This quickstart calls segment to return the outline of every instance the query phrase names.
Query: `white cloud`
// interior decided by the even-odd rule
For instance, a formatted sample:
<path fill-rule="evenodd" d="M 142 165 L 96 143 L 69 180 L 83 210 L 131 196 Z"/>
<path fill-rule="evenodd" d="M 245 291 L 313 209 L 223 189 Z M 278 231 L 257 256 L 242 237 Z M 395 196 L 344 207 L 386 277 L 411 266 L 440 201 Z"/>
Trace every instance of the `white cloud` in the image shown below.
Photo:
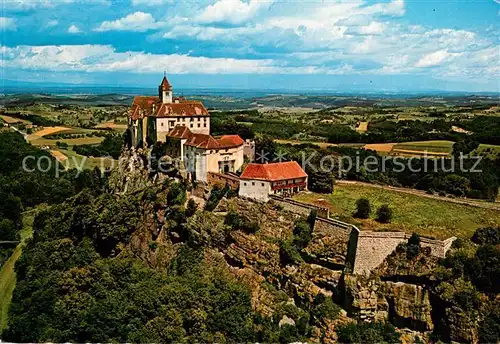
<path fill-rule="evenodd" d="M 436 52 L 426 54 L 420 59 L 419 59 L 415 65 L 417 67 L 428 67 L 435 66 L 439 65 L 453 57 L 459 56 L 462 54 L 458 53 L 451 53 L 444 49 L 445 50 L 434 51 Z"/>
<path fill-rule="evenodd" d="M 202 12 L 197 19 L 200 23 L 218 23 L 241 24 L 247 21 L 257 14 L 260 11 L 269 7 L 271 3 L 271 0 L 250 0 L 246 2 L 238 0 L 218 0 L 215 4 L 207 6 Z"/>
<path fill-rule="evenodd" d="M 80 33 L 81 31 L 77 26 L 73 24 L 74 25 L 72 25 L 68 28 L 67 32 L 73 34 Z"/>
<path fill-rule="evenodd" d="M 105 21 L 101 23 L 99 27 L 93 31 L 136 31 L 142 32 L 154 29 L 158 29 L 166 24 L 162 22 L 156 22 L 151 14 L 138 11 L 134 13 L 128 15 L 122 18 L 112 21 Z"/>
<path fill-rule="evenodd" d="M 96 4 L 108 5 L 111 3 L 107 0 L 2 0 L 3 10 L 30 10 L 38 8 L 46 8 L 53 7 L 61 5 L 65 5 L 73 3 Z"/>
<path fill-rule="evenodd" d="M 2 46 L 0 50 L 3 59 L 2 63 L 3 67 L 33 70 L 67 71 L 100 72 L 123 71 L 138 73 L 157 73 L 166 69 L 168 73 L 178 74 L 185 73 L 204 73 L 208 74 L 225 73 L 280 73 L 280 68 L 273 65 L 272 60 L 260 60 L 196 57 L 177 54 L 152 54 L 141 52 L 116 52 L 113 47 L 105 45 L 75 45 L 71 46 L 20 46 L 13 48 Z"/>
<path fill-rule="evenodd" d="M 53 27 L 58 25 L 59 21 L 58 23 L 58 20 L 51 20 L 47 22 L 45 26 L 47 28 Z"/>
<path fill-rule="evenodd" d="M 12 30 L 16 29 L 16 21 L 14 18 L 4 17 L 0 17 L 0 29 L 3 30 Z"/>
<path fill-rule="evenodd" d="M 173 0 L 132 0 L 132 5 L 135 6 L 157 6 L 165 4 L 171 4 L 175 1 Z"/>

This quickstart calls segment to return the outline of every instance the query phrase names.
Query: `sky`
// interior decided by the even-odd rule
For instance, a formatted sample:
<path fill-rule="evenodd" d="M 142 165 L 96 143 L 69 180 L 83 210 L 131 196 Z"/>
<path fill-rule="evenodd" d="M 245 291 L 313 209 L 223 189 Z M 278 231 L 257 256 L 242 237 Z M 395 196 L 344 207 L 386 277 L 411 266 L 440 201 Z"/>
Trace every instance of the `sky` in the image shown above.
<path fill-rule="evenodd" d="M 496 0 L 348 0 L 199 0 L 0 0 L 0 51 L 0 79 L 39 83 L 61 83 L 121 86 L 156 87 L 165 71 L 174 87 L 230 88 L 353 91 L 402 91 L 437 90 L 478 92 L 483 91 L 500 92 L 500 2 Z"/>

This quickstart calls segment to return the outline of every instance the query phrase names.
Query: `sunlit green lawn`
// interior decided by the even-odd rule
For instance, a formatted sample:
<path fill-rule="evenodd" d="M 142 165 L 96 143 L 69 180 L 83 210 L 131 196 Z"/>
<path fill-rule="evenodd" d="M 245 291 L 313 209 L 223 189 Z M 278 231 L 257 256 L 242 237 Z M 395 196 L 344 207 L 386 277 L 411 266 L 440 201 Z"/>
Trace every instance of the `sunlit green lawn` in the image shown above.
<path fill-rule="evenodd" d="M 294 198 L 302 201 L 313 202 L 323 199 L 331 205 L 331 216 L 356 224 L 363 230 L 400 230 L 408 232 L 417 232 L 422 235 L 438 238 L 446 238 L 451 236 L 464 237 L 470 237 L 477 228 L 492 225 L 500 226 L 500 211 L 464 205 L 435 199 L 367 186 L 342 184 L 336 185 L 334 193 L 329 195 L 310 193 L 298 195 Z M 352 217 L 355 207 L 355 201 L 360 198 L 366 198 L 370 200 L 372 207 L 371 219 L 365 220 L 356 219 Z M 388 204 L 393 210 L 393 218 L 391 224 L 381 224 L 375 221 L 376 209 L 383 204 Z"/>

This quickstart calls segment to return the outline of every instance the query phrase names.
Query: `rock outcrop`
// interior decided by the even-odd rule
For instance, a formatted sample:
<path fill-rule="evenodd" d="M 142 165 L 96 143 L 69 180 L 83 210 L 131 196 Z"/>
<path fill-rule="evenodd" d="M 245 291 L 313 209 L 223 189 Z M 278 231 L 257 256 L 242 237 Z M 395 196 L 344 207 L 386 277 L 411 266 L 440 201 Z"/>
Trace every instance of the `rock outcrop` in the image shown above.
<path fill-rule="evenodd" d="M 348 310 L 348 314 L 360 320 L 367 321 L 389 321 L 397 327 L 407 328 L 423 332 L 427 331 L 431 331 L 434 327 L 431 316 L 432 308 L 430 301 L 430 291 L 418 285 L 400 282 L 384 281 L 377 277 L 369 279 L 361 276 L 350 275 L 346 275 L 344 279 L 345 293 L 345 302 L 344 306 Z"/>

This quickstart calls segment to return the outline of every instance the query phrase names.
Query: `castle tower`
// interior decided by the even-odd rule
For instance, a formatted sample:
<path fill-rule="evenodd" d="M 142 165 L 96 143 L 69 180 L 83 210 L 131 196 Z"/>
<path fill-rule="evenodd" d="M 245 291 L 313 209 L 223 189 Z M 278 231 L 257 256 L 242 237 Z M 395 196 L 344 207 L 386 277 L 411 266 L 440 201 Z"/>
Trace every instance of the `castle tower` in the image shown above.
<path fill-rule="evenodd" d="M 162 103 L 166 104 L 167 103 L 172 103 L 173 100 L 172 87 L 168 81 L 166 77 L 166 75 L 164 75 L 164 77 L 159 87 L 159 97 L 162 102 Z"/>

